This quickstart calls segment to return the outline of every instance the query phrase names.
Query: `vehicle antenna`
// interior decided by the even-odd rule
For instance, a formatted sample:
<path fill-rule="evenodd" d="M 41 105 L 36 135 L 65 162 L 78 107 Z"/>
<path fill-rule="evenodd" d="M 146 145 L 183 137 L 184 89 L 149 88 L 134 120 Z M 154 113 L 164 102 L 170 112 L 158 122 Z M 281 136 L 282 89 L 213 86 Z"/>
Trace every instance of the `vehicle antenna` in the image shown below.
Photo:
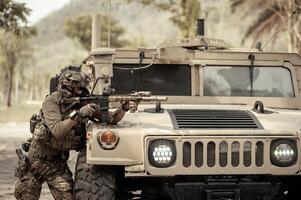
<path fill-rule="evenodd" d="M 111 36 L 111 0 L 108 0 L 108 48 L 110 48 Z"/>
<path fill-rule="evenodd" d="M 271 36 L 264 44 L 261 49 L 262 51 L 268 43 L 275 37 L 278 32 L 282 27 L 284 23 L 283 21 L 282 23 L 278 25 L 277 29 L 275 31 Z M 295 15 L 296 13 L 296 11 L 291 12 L 293 13 L 288 17 L 288 19 Z"/>

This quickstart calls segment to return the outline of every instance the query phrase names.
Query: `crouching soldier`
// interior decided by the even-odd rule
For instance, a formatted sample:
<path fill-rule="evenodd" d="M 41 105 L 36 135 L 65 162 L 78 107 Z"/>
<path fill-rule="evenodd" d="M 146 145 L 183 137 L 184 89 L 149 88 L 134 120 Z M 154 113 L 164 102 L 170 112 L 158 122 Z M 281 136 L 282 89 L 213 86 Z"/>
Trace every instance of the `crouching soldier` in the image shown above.
<path fill-rule="evenodd" d="M 28 200 L 32 200 L 39 199 L 43 183 L 47 182 L 51 193 L 55 200 L 60 199 L 65 200 L 72 199 L 73 182 L 72 178 L 72 174 L 67 164 L 70 150 L 80 150 L 85 144 L 85 125 L 89 117 L 97 117 L 99 112 L 99 107 L 94 104 L 89 104 L 82 106 L 79 105 L 70 109 L 66 109 L 69 103 L 64 102 L 64 98 L 77 97 L 88 94 L 87 86 L 89 82 L 86 75 L 79 71 L 68 70 L 60 75 L 59 79 L 58 90 L 47 96 L 43 103 L 40 115 L 41 121 L 35 126 L 30 147 L 29 146 L 28 156 L 24 158 L 20 153 L 18 154 L 21 164 L 17 167 L 16 174 L 19 179 L 16 184 L 14 194 L 17 199 Z M 122 119 L 125 113 L 129 108 L 129 104 L 124 102 L 118 110 L 111 114 L 111 123 L 116 124 Z"/>

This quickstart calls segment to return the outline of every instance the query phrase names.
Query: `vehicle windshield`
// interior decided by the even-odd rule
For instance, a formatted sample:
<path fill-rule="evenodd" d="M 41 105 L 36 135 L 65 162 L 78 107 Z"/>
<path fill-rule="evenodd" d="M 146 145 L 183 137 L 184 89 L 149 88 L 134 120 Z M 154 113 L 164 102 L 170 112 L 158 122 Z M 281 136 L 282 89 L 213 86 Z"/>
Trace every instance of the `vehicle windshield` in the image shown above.
<path fill-rule="evenodd" d="M 294 97 L 294 93 L 291 75 L 290 71 L 286 68 L 282 67 L 252 67 L 254 68 L 243 66 L 208 66 L 204 68 L 204 89 L 204 96 L 250 96 L 273 97 Z"/>
<path fill-rule="evenodd" d="M 150 66 L 145 68 L 136 64 L 113 64 L 113 71 L 114 75 L 112 79 L 112 87 L 116 90 L 116 94 L 128 94 L 134 91 L 151 91 L 153 95 L 183 96 L 191 96 L 191 69 L 189 65 L 165 64 L 154 64 Z M 134 70 L 139 68 L 139 70 Z"/>

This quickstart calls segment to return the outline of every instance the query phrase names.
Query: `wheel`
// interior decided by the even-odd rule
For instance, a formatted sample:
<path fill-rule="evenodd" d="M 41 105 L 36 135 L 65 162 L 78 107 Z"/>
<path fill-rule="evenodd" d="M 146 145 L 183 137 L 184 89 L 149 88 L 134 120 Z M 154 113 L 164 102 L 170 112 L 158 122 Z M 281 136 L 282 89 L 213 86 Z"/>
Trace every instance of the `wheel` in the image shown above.
<path fill-rule="evenodd" d="M 105 200 L 118 200 L 123 199 L 121 196 L 122 192 L 121 191 L 120 183 L 118 179 L 121 174 L 121 169 L 114 166 L 102 166 L 90 165 L 86 163 L 86 150 L 82 150 L 78 155 L 77 160 L 75 171 L 74 191 L 73 194 L 75 200 L 94 200 L 98 199 Z"/>

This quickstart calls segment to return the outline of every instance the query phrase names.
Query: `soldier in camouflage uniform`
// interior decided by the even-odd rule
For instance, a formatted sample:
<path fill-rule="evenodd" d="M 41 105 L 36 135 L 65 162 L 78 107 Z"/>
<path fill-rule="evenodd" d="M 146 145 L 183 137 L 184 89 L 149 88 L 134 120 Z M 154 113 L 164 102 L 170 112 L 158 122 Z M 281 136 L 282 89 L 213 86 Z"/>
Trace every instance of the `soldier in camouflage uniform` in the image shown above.
<path fill-rule="evenodd" d="M 28 154 L 29 166 L 27 171 L 21 176 L 16 184 L 14 196 L 18 199 L 29 200 L 39 199 L 43 183 L 46 181 L 49 187 L 51 193 L 55 199 L 63 199 L 65 200 L 72 199 L 72 193 L 73 185 L 72 174 L 67 164 L 69 154 L 69 150 L 78 150 L 83 147 L 85 140 L 85 124 L 88 117 L 97 117 L 97 105 L 93 104 L 88 104 L 77 108 L 73 107 L 64 113 L 63 110 L 68 106 L 64 102 L 64 98 L 68 98 L 72 97 L 81 96 L 88 91 L 86 87 L 88 83 L 86 77 L 83 73 L 69 70 L 63 73 L 60 77 L 57 91 L 47 96 L 42 106 L 41 113 L 41 122 L 37 124 L 34 130 L 31 145 Z M 129 104 L 125 103 L 113 113 L 111 113 L 111 123 L 116 124 L 122 119 L 125 113 L 129 108 Z"/>

